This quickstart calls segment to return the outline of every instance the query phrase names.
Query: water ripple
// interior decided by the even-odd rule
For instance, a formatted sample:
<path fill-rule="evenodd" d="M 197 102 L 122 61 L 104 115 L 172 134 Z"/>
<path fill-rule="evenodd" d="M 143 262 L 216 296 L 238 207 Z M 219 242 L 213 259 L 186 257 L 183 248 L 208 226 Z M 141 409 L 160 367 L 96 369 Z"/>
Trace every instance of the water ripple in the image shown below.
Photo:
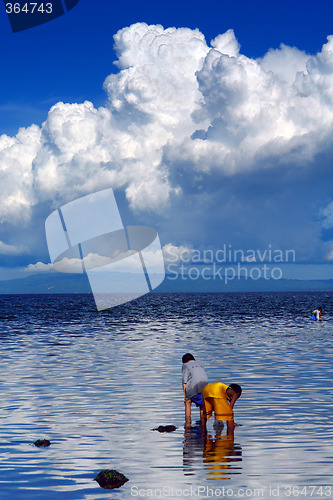
<path fill-rule="evenodd" d="M 269 488 L 287 482 L 292 485 L 319 485 L 332 483 L 332 445 L 333 433 L 331 424 L 333 385 L 332 340 L 332 294 L 289 294 L 183 294 L 149 295 L 118 308 L 97 313 L 90 296 L 0 296 L 1 379 L 0 423 L 1 498 L 16 499 L 128 499 L 133 488 L 152 489 L 172 486 L 179 489 L 208 484 L 215 487 L 263 487 L 268 495 Z M 200 425 L 194 423 L 199 413 L 194 407 L 192 427 L 184 430 L 184 409 L 181 385 L 181 355 L 192 351 L 204 364 L 210 381 L 237 382 L 245 391 L 235 407 L 236 422 L 242 424 L 231 437 L 225 429 L 216 431 L 209 420 L 207 436 L 202 434 Z M 129 477 L 130 481 L 117 491 L 102 490 L 93 479 L 100 469 L 115 468 Z M 323 322 L 309 322 L 309 314 L 319 303 L 323 308 Z M 151 429 L 166 424 L 177 425 L 176 432 L 161 434 Z M 52 442 L 50 448 L 37 448 L 32 444 L 38 437 Z M 171 493 L 164 498 L 180 498 Z"/>

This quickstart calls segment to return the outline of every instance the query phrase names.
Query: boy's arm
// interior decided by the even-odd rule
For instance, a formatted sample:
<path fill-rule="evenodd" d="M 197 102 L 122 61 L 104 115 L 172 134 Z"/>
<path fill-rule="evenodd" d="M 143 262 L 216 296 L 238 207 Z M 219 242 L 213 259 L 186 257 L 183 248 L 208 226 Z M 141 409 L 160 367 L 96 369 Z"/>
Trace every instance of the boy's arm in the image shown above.
<path fill-rule="evenodd" d="M 186 383 L 182 383 L 182 385 L 184 393 L 184 400 L 188 399 L 186 397 Z"/>
<path fill-rule="evenodd" d="M 185 402 L 187 398 L 186 397 L 186 385 L 188 381 L 189 373 L 188 375 L 188 370 L 185 362 L 182 367 L 182 385 L 184 393 L 184 402 Z"/>
<path fill-rule="evenodd" d="M 239 396 L 233 389 L 229 387 L 228 390 L 229 391 L 230 391 L 232 398 L 229 403 L 232 410 L 234 406 L 234 405 L 237 400 Z"/>

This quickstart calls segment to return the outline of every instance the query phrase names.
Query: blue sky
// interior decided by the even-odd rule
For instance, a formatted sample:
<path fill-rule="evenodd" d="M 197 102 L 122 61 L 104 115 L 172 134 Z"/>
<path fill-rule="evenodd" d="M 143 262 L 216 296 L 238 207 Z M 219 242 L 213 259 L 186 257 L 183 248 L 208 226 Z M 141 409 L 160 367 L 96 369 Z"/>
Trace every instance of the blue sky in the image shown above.
<path fill-rule="evenodd" d="M 50 106 L 60 100 L 67 102 L 81 102 L 88 98 L 97 106 L 104 104 L 105 100 L 102 84 L 106 76 L 115 69 L 112 64 L 115 59 L 113 48 L 113 36 L 119 29 L 137 22 L 179 27 L 199 28 L 208 41 L 232 27 L 243 51 L 248 57 L 261 57 L 271 48 L 277 48 L 282 43 L 313 53 L 319 51 L 331 31 L 333 6 L 325 0 L 313 1 L 288 1 L 270 2 L 259 0 L 252 1 L 213 1 L 206 5 L 198 1 L 129 1 L 121 3 L 110 0 L 80 0 L 79 4 L 67 14 L 47 24 L 12 35 L 4 7 L 1 9 L 0 28 L 3 49 L 1 56 L 2 63 L 0 133 L 16 133 L 19 126 L 27 126 L 34 122 L 42 123 Z"/>
<path fill-rule="evenodd" d="M 332 19 L 333 7 L 329 1 L 215 1 L 204 3 L 195 1 L 127 2 L 119 3 L 108 0 L 80 0 L 79 4 L 67 14 L 45 25 L 13 34 L 3 6 L 0 10 L 1 67 L 0 144 L 1 203 L 0 208 L 0 279 L 23 275 L 27 266 L 49 262 L 44 232 L 44 219 L 55 208 L 82 195 L 108 187 L 114 187 L 125 223 L 152 225 L 158 229 L 162 244 L 180 248 L 219 249 L 226 243 L 240 249 L 295 249 L 298 267 L 293 276 L 307 278 L 333 276 L 330 265 L 333 258 L 332 150 L 333 108 L 333 44 L 327 43 L 327 36 L 333 33 Z"/>

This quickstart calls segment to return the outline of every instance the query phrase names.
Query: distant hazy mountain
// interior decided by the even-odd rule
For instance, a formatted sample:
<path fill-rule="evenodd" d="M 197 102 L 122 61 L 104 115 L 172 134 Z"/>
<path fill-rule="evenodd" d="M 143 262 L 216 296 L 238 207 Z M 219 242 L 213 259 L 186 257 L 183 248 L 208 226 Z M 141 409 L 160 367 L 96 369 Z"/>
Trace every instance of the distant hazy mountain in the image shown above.
<path fill-rule="evenodd" d="M 45 275 L 43 274 L 32 275 L 22 278 L 4 281 L 0 281 L 0 294 L 33 294 L 72 293 L 90 293 L 91 291 L 88 279 L 86 274 L 71 274 L 54 273 Z"/>
<path fill-rule="evenodd" d="M 267 280 L 263 279 L 257 280 L 244 279 L 229 281 L 226 286 L 222 280 L 205 280 L 201 278 L 194 280 L 172 279 L 174 276 L 166 276 L 164 281 L 154 292 L 218 292 L 244 292 L 277 291 L 333 291 L 333 280 Z M 33 275 L 23 278 L 5 281 L 0 281 L 0 294 L 42 294 L 65 293 L 91 293 L 90 286 L 86 274 L 71 274 L 53 273 L 45 275 L 41 274 Z"/>

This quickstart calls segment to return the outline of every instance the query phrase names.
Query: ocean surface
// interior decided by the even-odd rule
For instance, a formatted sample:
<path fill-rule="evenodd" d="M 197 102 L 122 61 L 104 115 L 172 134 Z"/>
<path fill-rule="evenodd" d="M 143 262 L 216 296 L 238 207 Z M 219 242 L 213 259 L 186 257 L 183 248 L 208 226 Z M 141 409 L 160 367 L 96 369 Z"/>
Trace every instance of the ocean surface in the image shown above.
<path fill-rule="evenodd" d="M 106 499 L 157 498 L 309 498 L 316 499 L 333 498 L 333 353 L 332 349 L 333 293 L 237 293 L 233 294 L 151 294 L 117 308 L 97 312 L 91 295 L 0 295 L 0 391 L 0 498 L 13 500 L 28 499 Z M 184 430 L 184 408 L 181 381 L 181 356 L 188 351 L 205 366 L 210 382 L 239 383 L 244 391 L 234 408 L 237 426 L 233 436 L 213 427 L 213 419 L 208 420 L 206 437 L 200 432 L 198 409 L 192 407 L 192 426 Z M 113 490 L 102 489 L 94 479 L 102 469 L 116 469 L 130 480 L 120 488 Z M 321 305 L 323 309 L 322 322 L 310 321 L 311 311 Z M 176 432 L 160 433 L 151 429 L 167 424 L 176 425 Z M 38 448 L 32 444 L 38 439 L 48 439 L 52 444 L 46 448 Z"/>

